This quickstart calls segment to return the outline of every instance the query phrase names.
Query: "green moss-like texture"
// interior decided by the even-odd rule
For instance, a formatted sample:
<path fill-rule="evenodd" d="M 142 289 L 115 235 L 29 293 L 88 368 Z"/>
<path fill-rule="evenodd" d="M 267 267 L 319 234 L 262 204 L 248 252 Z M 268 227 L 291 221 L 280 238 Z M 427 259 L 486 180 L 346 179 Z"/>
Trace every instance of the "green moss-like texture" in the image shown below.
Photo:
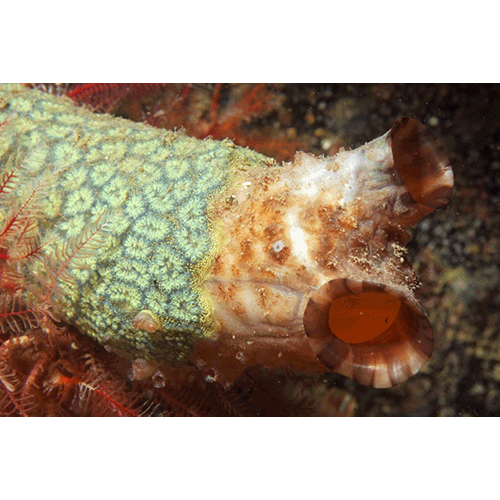
<path fill-rule="evenodd" d="M 39 226 L 41 240 L 50 239 L 43 251 L 59 264 L 105 221 L 109 223 L 99 236 L 67 266 L 72 280 L 62 280 L 58 285 L 62 291 L 56 300 L 59 311 L 69 321 L 102 343 L 111 345 L 132 355 L 159 361 L 171 361 L 185 358 L 195 340 L 211 334 L 214 328 L 210 304 L 202 285 L 220 245 L 218 224 L 210 218 L 211 204 L 224 198 L 241 170 L 260 168 L 273 164 L 272 160 L 236 146 L 230 141 L 196 140 L 181 133 L 162 130 L 105 115 L 98 115 L 74 105 L 71 101 L 18 86 L 0 86 L 0 123 L 8 119 L 8 126 L 0 130 L 0 169 L 4 171 L 9 160 L 22 151 L 37 151 L 37 162 L 29 173 L 33 179 L 46 177 L 47 181 L 46 196 L 42 198 Z M 140 311 L 146 310 L 161 328 L 151 333 L 133 326 L 132 321 Z M 24 196 L 25 186 L 19 186 L 19 197 Z"/>

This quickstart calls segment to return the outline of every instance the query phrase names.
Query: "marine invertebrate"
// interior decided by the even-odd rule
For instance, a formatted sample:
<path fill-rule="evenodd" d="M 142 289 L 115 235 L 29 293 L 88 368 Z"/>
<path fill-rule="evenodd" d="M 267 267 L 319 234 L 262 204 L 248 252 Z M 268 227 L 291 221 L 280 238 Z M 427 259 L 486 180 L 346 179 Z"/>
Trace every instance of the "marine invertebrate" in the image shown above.
<path fill-rule="evenodd" d="M 239 85 L 165 84 L 104 83 L 91 83 L 89 84 L 66 84 L 60 85 L 34 84 L 34 88 L 39 88 L 57 95 L 66 95 L 76 102 L 89 106 L 93 111 L 128 117 L 136 122 L 146 123 L 155 127 L 170 130 L 183 128 L 186 134 L 199 139 L 210 138 L 221 140 L 229 138 L 236 144 L 256 151 L 281 161 L 291 159 L 297 150 L 304 151 L 308 143 L 296 135 L 296 130 L 290 137 L 285 134 L 278 135 L 275 130 L 269 125 L 258 131 L 248 126 L 254 120 L 262 120 L 278 108 L 283 99 L 278 90 L 265 84 Z"/>
<path fill-rule="evenodd" d="M 217 259 L 212 273 L 206 282 L 214 303 L 216 319 L 223 325 L 217 343 L 217 354 L 209 347 L 210 339 L 199 342 L 196 353 L 206 364 L 228 373 L 228 360 L 243 358 L 245 363 L 288 364 L 307 371 L 333 370 L 366 385 L 387 387 L 401 383 L 416 373 L 430 357 L 433 344 L 431 327 L 414 294 L 419 283 L 407 260 L 404 246 L 409 237 L 405 229 L 435 209 L 446 204 L 453 188 L 453 174 L 442 145 L 422 124 L 409 117 L 397 121 L 389 132 L 360 148 L 327 159 L 299 153 L 294 162 L 279 169 L 251 173 L 235 194 L 231 208 L 220 209 L 218 214 L 231 235 Z"/>
<path fill-rule="evenodd" d="M 355 151 L 320 160 L 302 153 L 291 164 L 279 165 L 273 160 L 235 145 L 230 141 L 197 140 L 178 132 L 166 132 L 106 116 L 97 116 L 62 99 L 17 87 L 0 90 L 0 120 L 9 120 L 0 155 L 3 163 L 19 148 L 41 151 L 38 166 L 29 172 L 33 179 L 44 178 L 48 164 L 57 181 L 47 183 L 42 216 L 36 218 L 36 233 L 44 243 L 40 258 L 22 271 L 29 284 L 23 296 L 29 302 L 36 284 L 46 284 L 44 296 L 57 314 L 114 351 L 183 369 L 191 363 L 220 381 L 234 381 L 247 367 L 289 365 L 306 371 L 337 371 L 362 383 L 383 388 L 403 381 L 417 371 L 429 357 L 432 347 L 429 323 L 414 296 L 416 280 L 404 256 L 405 228 L 445 202 L 451 193 L 453 178 L 444 151 L 436 139 L 419 123 L 410 119 L 399 120 L 388 134 Z M 339 331 L 354 333 L 354 338 L 343 338 Z M 368 337 L 359 335 L 366 329 L 374 330 Z M 368 321 L 358 322 L 361 315 L 369 316 Z"/>

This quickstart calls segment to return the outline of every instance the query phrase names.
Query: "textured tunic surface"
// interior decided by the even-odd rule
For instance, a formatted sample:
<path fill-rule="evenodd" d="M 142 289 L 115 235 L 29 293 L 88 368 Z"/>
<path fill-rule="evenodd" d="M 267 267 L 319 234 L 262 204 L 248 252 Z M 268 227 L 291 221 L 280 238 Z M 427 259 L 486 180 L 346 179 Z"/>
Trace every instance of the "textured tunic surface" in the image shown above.
<path fill-rule="evenodd" d="M 53 273 L 66 266 L 72 278 L 58 283 L 62 293 L 54 297 L 60 313 L 67 319 L 98 340 L 134 355 L 160 361 L 180 359 L 186 356 L 194 340 L 211 334 L 214 328 L 211 306 L 202 285 L 220 246 L 220 227 L 209 215 L 213 202 L 224 203 L 239 171 L 272 165 L 274 161 L 248 150 L 237 147 L 230 141 L 196 140 L 178 132 L 165 131 L 105 115 L 97 115 L 74 105 L 68 100 L 15 86 L 0 88 L 0 123 L 7 121 L 7 125 L 0 129 L 0 168 L 5 172 L 10 159 L 29 171 L 29 177 L 43 184 L 44 194 L 38 226 L 40 241 L 48 241 L 44 248 L 46 261 L 55 262 Z M 134 326 L 133 321 L 142 310 L 154 327 L 145 328 Z M 38 265 L 34 272 L 42 276 L 50 273 L 46 266 Z M 18 185 L 17 192 L 19 198 L 27 197 L 26 185 Z"/>

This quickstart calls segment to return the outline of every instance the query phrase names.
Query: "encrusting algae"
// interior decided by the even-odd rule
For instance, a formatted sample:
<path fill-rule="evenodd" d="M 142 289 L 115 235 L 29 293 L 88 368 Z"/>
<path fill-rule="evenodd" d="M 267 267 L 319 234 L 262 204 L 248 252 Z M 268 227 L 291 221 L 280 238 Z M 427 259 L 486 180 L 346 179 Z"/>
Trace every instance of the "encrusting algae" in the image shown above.
<path fill-rule="evenodd" d="M 446 203 L 453 189 L 453 175 L 441 143 L 421 124 L 411 119 L 399 119 L 389 133 L 356 150 L 324 159 L 298 153 L 293 163 L 278 165 L 270 158 L 234 145 L 231 141 L 197 140 L 179 132 L 166 131 L 81 109 L 69 100 L 18 86 L 0 86 L 0 162 L 4 177 L 9 179 L 9 198 L 15 214 L 28 209 L 36 212 L 36 226 L 28 229 L 40 243 L 38 259 L 29 260 L 22 270 L 28 283 L 25 293 L 28 298 L 41 289 L 58 316 L 111 349 L 161 364 L 192 363 L 217 375 L 221 381 L 234 380 L 246 367 L 261 364 L 267 366 L 288 365 L 311 372 L 335 371 L 369 386 L 390 387 L 414 375 L 432 355 L 432 328 L 414 295 L 417 280 L 405 257 L 406 227 Z M 11 210 L 0 211 L 1 225 L 9 224 Z"/>

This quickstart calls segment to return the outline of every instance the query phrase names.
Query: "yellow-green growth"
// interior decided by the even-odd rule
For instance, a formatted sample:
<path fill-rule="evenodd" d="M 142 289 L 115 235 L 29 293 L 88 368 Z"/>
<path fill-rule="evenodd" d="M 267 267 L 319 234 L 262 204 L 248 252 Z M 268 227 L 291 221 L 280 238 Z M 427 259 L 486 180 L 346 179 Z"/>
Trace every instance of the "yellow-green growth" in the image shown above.
<path fill-rule="evenodd" d="M 196 140 L 178 132 L 165 131 L 105 115 L 98 115 L 74 105 L 71 101 L 17 86 L 0 86 L 0 124 L 8 118 L 8 126 L 0 131 L 0 170 L 4 171 L 9 161 L 21 149 L 26 151 L 37 150 L 39 171 L 29 173 L 34 177 L 50 174 L 50 188 L 43 199 L 39 226 L 40 238 L 50 240 L 44 248 L 44 265 L 30 270 L 58 283 L 52 298 L 65 318 L 102 343 L 111 345 L 132 355 L 162 361 L 183 359 L 196 339 L 209 335 L 213 328 L 211 307 L 202 285 L 218 250 L 219 240 L 217 225 L 210 217 L 211 204 L 225 195 L 241 169 L 261 168 L 273 164 L 271 160 L 248 150 L 237 147 L 230 141 Z M 133 326 L 132 320 L 142 311 L 148 311 L 161 328 L 151 332 Z"/>

